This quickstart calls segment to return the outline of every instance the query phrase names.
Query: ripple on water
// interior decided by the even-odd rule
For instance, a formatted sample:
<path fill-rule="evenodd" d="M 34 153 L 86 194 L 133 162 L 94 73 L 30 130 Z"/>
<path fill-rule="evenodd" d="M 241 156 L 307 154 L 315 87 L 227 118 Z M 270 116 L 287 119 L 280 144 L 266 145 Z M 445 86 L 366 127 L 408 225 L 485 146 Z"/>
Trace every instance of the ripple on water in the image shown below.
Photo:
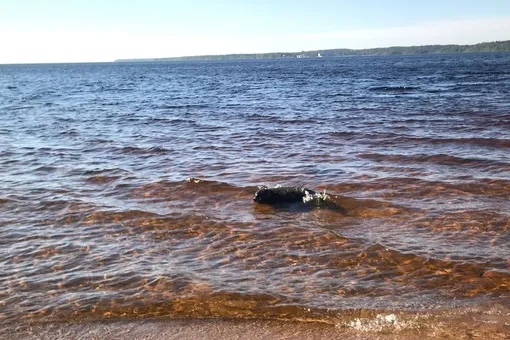
<path fill-rule="evenodd" d="M 504 303 L 510 281 L 508 201 L 509 197 L 508 128 L 508 55 L 394 56 L 384 58 L 356 58 L 205 63 L 109 64 L 0 66 L 0 96 L 5 99 L 3 125 L 0 129 L 0 162 L 3 171 L 0 181 L 0 316 L 6 324 L 19 320 L 67 320 L 166 317 L 226 317 L 321 321 L 364 332 L 383 333 L 414 325 L 404 314 L 449 310 L 461 319 L 462 308 L 479 308 L 485 303 Z M 272 206 L 254 204 L 252 198 L 259 185 L 305 186 L 328 195 L 332 204 Z"/>

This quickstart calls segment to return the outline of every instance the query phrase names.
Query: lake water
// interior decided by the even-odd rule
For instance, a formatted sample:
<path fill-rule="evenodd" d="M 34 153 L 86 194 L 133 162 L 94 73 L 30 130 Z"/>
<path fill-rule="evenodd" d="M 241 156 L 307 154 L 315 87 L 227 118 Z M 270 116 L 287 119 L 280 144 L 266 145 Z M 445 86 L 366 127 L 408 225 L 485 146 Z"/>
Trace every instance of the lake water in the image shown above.
<path fill-rule="evenodd" d="M 210 62 L 0 65 L 0 322 L 8 325 L 18 321 L 55 321 L 139 318 L 242 318 L 304 320 L 355 326 L 361 311 L 376 321 L 381 310 L 402 313 L 457 311 L 493 305 L 510 307 L 510 54 L 487 54 L 367 57 L 329 59 Z M 327 193 L 340 209 L 303 206 L 276 207 L 256 204 L 251 200 L 259 185 L 303 186 Z"/>

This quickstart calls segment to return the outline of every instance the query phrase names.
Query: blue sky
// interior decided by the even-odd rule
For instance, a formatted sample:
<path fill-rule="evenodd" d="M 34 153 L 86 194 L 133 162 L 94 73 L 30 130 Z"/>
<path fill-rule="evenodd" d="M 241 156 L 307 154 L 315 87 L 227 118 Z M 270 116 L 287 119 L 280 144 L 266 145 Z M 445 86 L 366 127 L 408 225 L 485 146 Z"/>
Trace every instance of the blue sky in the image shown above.
<path fill-rule="evenodd" d="M 118 58 L 153 57 L 206 54 L 294 51 L 328 48 L 358 48 L 437 43 L 469 43 L 510 39 L 510 0 L 464 1 L 433 0 L 423 1 L 359 1 L 307 0 L 212 1 L 112 0 L 67 1 L 59 0 L 0 0 L 0 63 L 22 62 L 108 61 Z"/>

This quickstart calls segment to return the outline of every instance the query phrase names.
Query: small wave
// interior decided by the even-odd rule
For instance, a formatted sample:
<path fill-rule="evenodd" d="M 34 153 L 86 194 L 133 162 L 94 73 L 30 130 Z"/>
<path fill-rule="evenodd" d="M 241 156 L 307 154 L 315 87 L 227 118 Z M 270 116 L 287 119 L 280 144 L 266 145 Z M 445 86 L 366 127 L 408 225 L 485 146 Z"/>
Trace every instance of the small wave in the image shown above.
<path fill-rule="evenodd" d="M 59 168 L 52 166 L 42 166 L 35 168 L 34 171 L 41 172 L 52 172 L 57 170 Z"/>
<path fill-rule="evenodd" d="M 110 169 L 103 169 L 80 171 L 70 171 L 69 176 L 74 174 L 81 177 L 84 177 L 84 181 L 89 183 L 101 185 L 99 184 L 105 184 L 115 182 L 119 180 L 124 179 L 131 178 L 132 173 L 128 171 L 118 168 L 114 168 Z"/>
<path fill-rule="evenodd" d="M 328 201 L 339 209 L 345 216 L 368 218 L 377 218 L 397 215 L 410 212 L 407 208 L 386 202 L 372 199 L 358 199 L 349 197 L 332 195 L 328 195 Z"/>
<path fill-rule="evenodd" d="M 94 92 L 128 92 L 133 91 L 133 88 L 122 88 L 118 87 L 104 86 L 102 85 L 98 87 L 97 88 L 95 91 L 91 91 Z"/>
<path fill-rule="evenodd" d="M 317 120 L 312 118 L 299 118 L 291 119 L 293 118 L 289 118 L 287 119 L 277 119 L 276 122 L 283 124 L 302 124 L 317 123 Z"/>
<path fill-rule="evenodd" d="M 331 94 L 327 94 L 323 96 L 328 97 L 334 98 L 337 97 L 350 97 L 353 95 L 350 93 L 333 93 Z"/>
<path fill-rule="evenodd" d="M 440 195 L 444 197 L 461 193 L 475 195 L 486 195 L 494 197 L 508 197 L 510 192 L 510 181 L 506 180 L 482 179 L 478 179 L 475 181 L 458 181 L 454 182 L 434 181 L 429 181 L 412 177 L 388 177 L 368 182 L 348 182 L 329 186 L 329 190 L 336 192 L 360 191 L 365 192 L 385 190 L 385 197 L 391 197 L 396 196 L 401 197 L 420 197 L 420 198 Z M 396 190 L 389 193 L 388 190 Z"/>
<path fill-rule="evenodd" d="M 270 121 L 274 121 L 279 119 L 276 116 L 268 114 L 264 114 L 254 113 L 246 116 L 246 119 L 251 120 L 255 120 Z"/>
<path fill-rule="evenodd" d="M 486 138 L 482 137 L 452 138 L 445 138 L 425 136 L 417 136 L 387 132 L 379 132 L 369 133 L 353 131 L 335 131 L 329 133 L 330 136 L 337 137 L 341 137 L 351 139 L 359 139 L 380 140 L 381 142 L 394 144 L 407 143 L 443 144 L 456 144 L 465 145 L 463 144 L 495 148 L 510 148 L 510 140 L 505 138 Z M 396 122 L 415 123 L 432 122 L 432 120 L 420 119 L 406 119 L 408 120 L 394 121 Z M 444 120 L 439 120 L 440 123 L 445 122 Z"/>
<path fill-rule="evenodd" d="M 35 107 L 32 105 L 25 105 L 21 106 L 15 105 L 11 105 L 13 106 L 8 106 L 5 108 L 8 112 L 9 110 L 13 111 L 16 111 L 28 109 L 32 109 Z"/>
<path fill-rule="evenodd" d="M 106 174 L 112 175 L 110 174 L 132 174 L 128 171 L 120 168 L 106 168 L 104 169 L 99 169 L 87 170 L 79 173 L 79 174 L 87 176 L 98 176 Z"/>
<path fill-rule="evenodd" d="M 372 87 L 368 89 L 371 91 L 378 92 L 410 92 L 415 91 L 420 89 L 419 87 L 411 86 L 380 86 L 376 87 Z"/>
<path fill-rule="evenodd" d="M 77 119 L 76 118 L 68 117 L 58 117 L 57 116 L 56 121 L 68 123 L 76 123 L 77 121 Z"/>
<path fill-rule="evenodd" d="M 196 121 L 189 119 L 178 118 L 170 117 L 147 117 L 146 120 L 147 123 L 171 123 L 169 124 L 176 123 L 193 123 Z"/>
<path fill-rule="evenodd" d="M 369 154 L 362 154 L 358 155 L 359 158 L 372 160 L 377 162 L 381 162 L 385 161 L 389 162 L 406 163 L 432 163 L 441 165 L 460 166 L 471 166 L 475 167 L 488 166 L 492 166 L 504 169 L 510 169 L 510 164 L 508 163 L 476 158 L 466 158 L 448 155 L 446 154 L 436 154 L 432 155 L 422 154 L 413 155 L 393 154 L 367 153 Z"/>
<path fill-rule="evenodd" d="M 329 134 L 330 136 L 341 137 L 347 137 L 351 138 L 356 137 L 363 136 L 363 134 L 358 132 L 350 131 L 336 131 L 334 132 L 330 132 Z"/>
<path fill-rule="evenodd" d="M 233 196 L 247 198 L 256 191 L 256 187 L 238 187 L 227 183 L 190 177 L 182 181 L 160 181 L 142 185 L 132 189 L 132 195 L 136 198 L 145 198 L 154 201 L 169 201 L 173 200 L 178 201 L 182 201 L 195 200 L 199 198 L 211 200 L 217 202 L 223 194 L 225 201 L 231 200 Z"/>
<path fill-rule="evenodd" d="M 43 98 L 43 94 L 30 94 L 32 95 L 27 95 L 22 97 L 21 100 L 23 102 L 31 101 L 36 99 L 40 99 Z"/>
<path fill-rule="evenodd" d="M 69 130 L 60 132 L 58 135 L 61 136 L 78 136 L 79 134 L 79 132 L 73 129 L 71 129 Z"/>
<path fill-rule="evenodd" d="M 8 158 L 12 157 L 16 155 L 16 153 L 12 152 L 12 151 L 0 150 L 0 157 L 3 157 Z"/>
<path fill-rule="evenodd" d="M 108 183 L 113 182 L 123 177 L 119 176 L 114 176 L 96 175 L 98 176 L 93 176 L 86 179 L 87 182 L 95 183 L 97 184 L 104 183 Z"/>
<path fill-rule="evenodd" d="M 454 231 L 458 233 L 463 232 L 475 232 L 479 233 L 483 232 L 490 233 L 492 238 L 505 237 L 505 233 L 510 232 L 510 216 L 501 211 L 493 209 L 467 210 L 463 209 L 451 212 L 442 212 L 440 218 L 433 214 L 429 214 L 418 218 L 412 222 L 416 225 L 430 229 L 436 234 L 444 232 Z M 492 241 L 494 246 L 495 239 Z"/>
<path fill-rule="evenodd" d="M 77 212 L 90 211 L 95 208 L 95 206 L 82 202 L 76 201 L 72 201 L 61 199 L 54 199 L 52 200 L 42 200 L 38 201 L 36 206 L 30 208 L 30 209 L 43 212 L 54 211 L 59 211 L 63 216 L 68 213 Z"/>
<path fill-rule="evenodd" d="M 169 104 L 165 104 L 157 107 L 155 108 L 162 109 L 180 109 L 199 108 L 207 108 L 210 106 L 207 104 L 183 104 L 179 105 L 177 104 L 173 105 Z"/>
<path fill-rule="evenodd" d="M 223 182 L 211 180 L 206 180 L 198 178 L 190 177 L 184 180 L 185 185 L 207 191 L 215 189 L 218 191 L 225 192 L 237 191 L 242 188 Z"/>
<path fill-rule="evenodd" d="M 120 222 L 118 221 L 127 222 L 133 220 L 139 221 L 143 219 L 151 219 L 161 217 L 158 214 L 150 212 L 139 210 L 129 210 L 125 211 L 98 211 L 94 212 L 86 217 L 82 222 L 89 225 L 92 224 L 100 224 L 98 225 Z"/>
<path fill-rule="evenodd" d="M 126 154 L 144 155 L 157 154 L 163 154 L 170 153 L 173 151 L 162 147 L 151 147 L 145 148 L 141 147 L 129 146 L 128 147 L 124 147 L 119 150 L 121 153 Z"/>
<path fill-rule="evenodd" d="M 186 124 L 195 125 L 196 121 L 192 119 L 177 118 L 169 117 L 168 118 L 164 117 L 158 118 L 160 117 L 150 117 L 152 118 L 147 118 L 144 123 L 146 124 L 161 123 L 167 123 L 171 125 L 174 124 Z"/>
<path fill-rule="evenodd" d="M 395 136 L 393 142 L 419 142 L 434 144 L 466 144 L 482 146 L 487 147 L 506 148 L 510 148 L 510 139 L 482 138 L 437 138 L 425 137 L 403 136 Z"/>
<path fill-rule="evenodd" d="M 95 139 L 90 139 L 86 141 L 86 143 L 91 144 L 100 144 L 98 145 L 111 144 L 116 142 L 113 140 L 103 139 L 97 138 L 93 138 Z"/>

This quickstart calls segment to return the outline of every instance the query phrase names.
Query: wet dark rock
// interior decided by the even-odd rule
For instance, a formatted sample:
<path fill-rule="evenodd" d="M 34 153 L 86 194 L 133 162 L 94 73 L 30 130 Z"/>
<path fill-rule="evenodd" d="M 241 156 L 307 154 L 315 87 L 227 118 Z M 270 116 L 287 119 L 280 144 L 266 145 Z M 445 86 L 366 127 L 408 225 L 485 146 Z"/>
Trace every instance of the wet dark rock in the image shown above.
<path fill-rule="evenodd" d="M 306 198 L 315 195 L 315 191 L 311 190 L 307 188 L 299 187 L 280 187 L 272 188 L 262 187 L 254 195 L 253 199 L 256 203 L 263 204 L 268 204 L 297 203 L 304 203 Z"/>

